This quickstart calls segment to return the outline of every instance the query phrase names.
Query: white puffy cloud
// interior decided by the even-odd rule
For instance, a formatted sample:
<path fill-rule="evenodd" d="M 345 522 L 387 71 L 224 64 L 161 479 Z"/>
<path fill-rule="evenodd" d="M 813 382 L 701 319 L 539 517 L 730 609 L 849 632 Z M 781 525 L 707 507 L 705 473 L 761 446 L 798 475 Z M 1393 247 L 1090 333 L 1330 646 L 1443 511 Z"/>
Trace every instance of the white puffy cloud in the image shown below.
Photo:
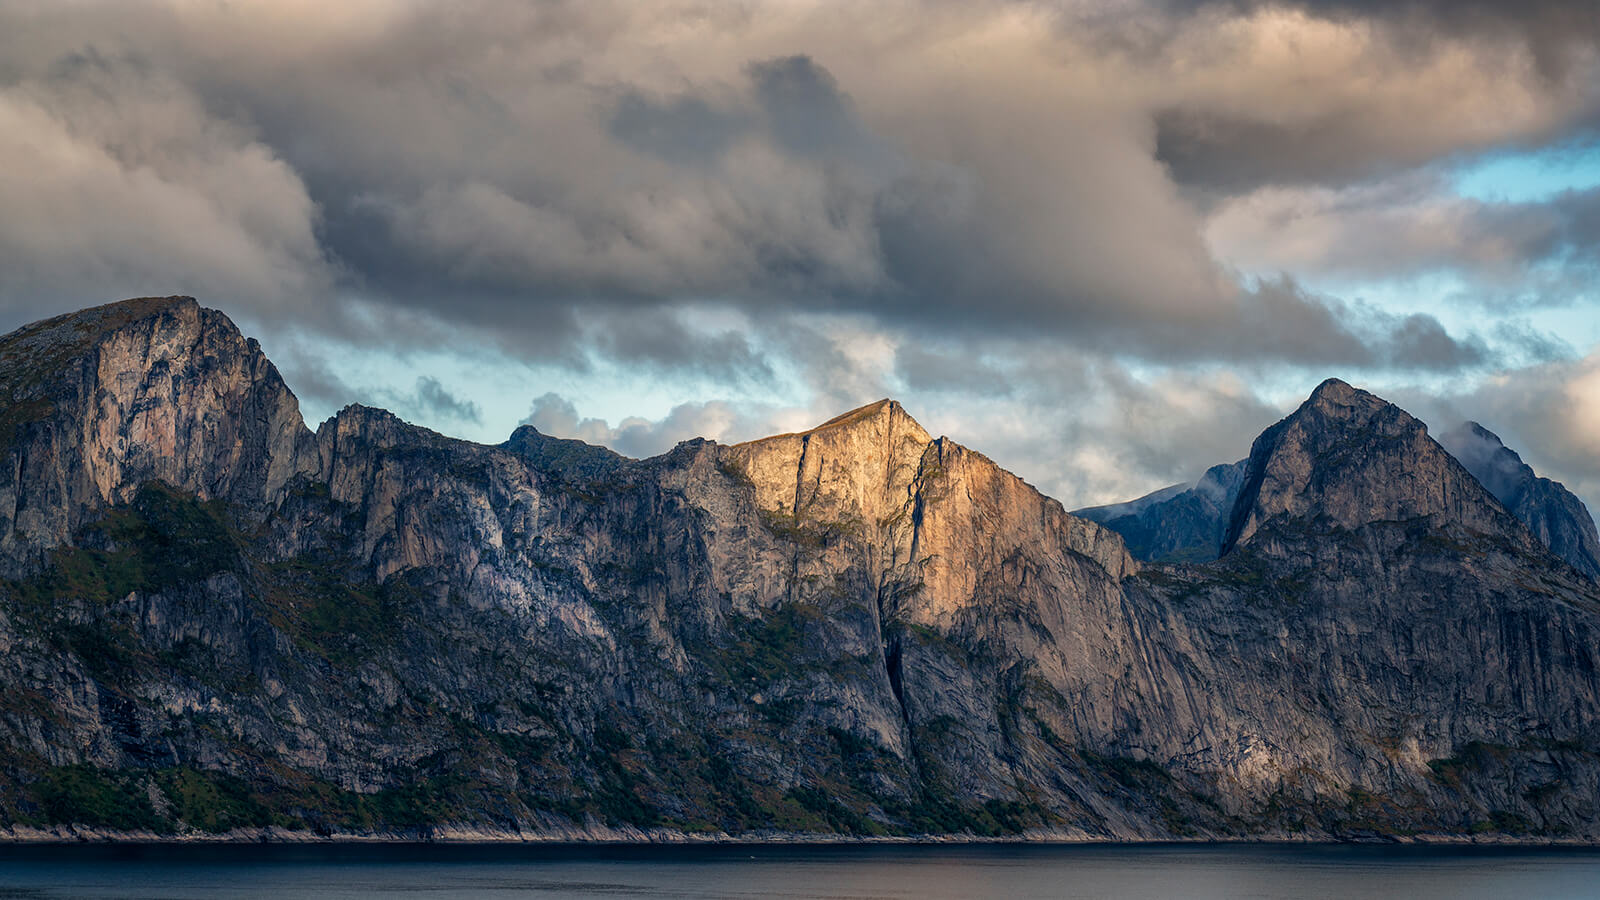
<path fill-rule="evenodd" d="M 761 436 L 773 429 L 774 414 L 771 410 L 742 410 L 725 401 L 681 404 L 656 421 L 637 416 L 624 418 L 614 428 L 601 418 L 581 416 L 572 401 L 556 393 L 547 393 L 533 400 L 528 416 L 520 424 L 535 426 L 541 433 L 609 447 L 624 455 L 641 458 L 664 453 L 680 442 L 698 437 L 735 441 Z"/>

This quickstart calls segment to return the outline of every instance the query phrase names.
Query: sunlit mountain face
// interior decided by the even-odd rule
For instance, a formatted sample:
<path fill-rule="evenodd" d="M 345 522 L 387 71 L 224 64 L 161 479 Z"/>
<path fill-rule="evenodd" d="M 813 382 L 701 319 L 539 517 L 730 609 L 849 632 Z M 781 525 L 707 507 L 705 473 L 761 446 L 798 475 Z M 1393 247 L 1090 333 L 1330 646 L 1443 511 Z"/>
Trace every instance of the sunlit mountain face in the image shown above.
<path fill-rule="evenodd" d="M 1600 25 L 1587 2 L 1368 2 L 842 3 L 324 4 L 160 2 L 5 5 L 0 19 L 0 330 L 126 296 L 194 294 L 259 337 L 314 422 L 353 402 L 384 407 L 448 435 L 497 444 L 521 424 L 644 458 L 696 435 L 730 442 L 799 429 L 886 395 L 901 399 L 930 430 L 978 447 L 1072 509 L 1125 501 L 1249 455 L 1250 440 L 1334 374 L 1392 398 L 1441 433 L 1472 419 L 1591 506 L 1600 498 L 1600 329 L 1595 282 L 1600 226 Z"/>

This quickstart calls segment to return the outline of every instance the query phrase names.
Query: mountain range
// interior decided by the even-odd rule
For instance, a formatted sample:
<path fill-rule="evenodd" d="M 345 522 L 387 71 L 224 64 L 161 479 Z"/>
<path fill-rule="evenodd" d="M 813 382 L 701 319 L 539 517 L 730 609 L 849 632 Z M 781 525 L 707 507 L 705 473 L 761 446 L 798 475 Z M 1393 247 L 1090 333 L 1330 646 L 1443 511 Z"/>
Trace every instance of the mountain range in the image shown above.
<path fill-rule="evenodd" d="M 0 835 L 14 839 L 155 836 L 251 839 L 338 836 L 649 839 L 952 835 L 1086 839 L 1600 839 L 1600 595 L 1594 522 L 1580 502 L 1476 425 L 1437 440 L 1405 410 L 1335 379 L 1255 440 L 1248 458 L 1134 502 L 1071 513 L 976 451 L 928 433 L 895 401 L 881 400 L 804 431 L 729 446 L 698 439 L 643 461 L 522 427 L 497 447 L 452 440 L 375 409 L 352 405 L 311 431 L 272 362 L 221 313 L 175 297 L 134 299 L 31 324 L 0 339 Z"/>

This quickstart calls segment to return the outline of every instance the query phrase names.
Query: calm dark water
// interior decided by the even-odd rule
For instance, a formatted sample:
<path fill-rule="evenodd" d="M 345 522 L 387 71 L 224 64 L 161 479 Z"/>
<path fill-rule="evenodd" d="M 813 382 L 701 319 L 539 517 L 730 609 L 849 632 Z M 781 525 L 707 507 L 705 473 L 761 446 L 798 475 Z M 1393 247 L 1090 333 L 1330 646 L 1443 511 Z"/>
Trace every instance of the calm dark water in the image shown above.
<path fill-rule="evenodd" d="M 1600 851 L 1348 846 L 999 846 L 663 847 L 390 845 L 291 847 L 0 847 L 0 900 L 59 898 L 285 898 L 455 897 L 692 898 L 826 898 L 833 900 L 878 900 L 882 898 L 1371 898 L 1586 898 L 1600 896 Z"/>

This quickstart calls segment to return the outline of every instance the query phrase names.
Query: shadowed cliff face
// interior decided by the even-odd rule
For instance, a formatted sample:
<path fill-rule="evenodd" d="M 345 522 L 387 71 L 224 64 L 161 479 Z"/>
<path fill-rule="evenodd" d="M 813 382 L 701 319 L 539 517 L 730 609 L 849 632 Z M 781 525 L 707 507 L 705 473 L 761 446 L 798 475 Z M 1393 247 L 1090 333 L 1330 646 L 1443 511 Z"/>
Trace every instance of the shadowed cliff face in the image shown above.
<path fill-rule="evenodd" d="M 879 401 L 807 431 L 729 447 L 697 440 L 645 461 L 522 428 L 497 448 L 448 439 L 374 409 L 350 406 L 311 434 L 269 362 L 219 314 L 179 299 L 126 302 L 35 325 L 0 339 L 0 385 L 12 399 L 4 423 L 0 565 L 0 815 L 8 825 L 132 829 L 308 827 L 327 830 L 637 836 L 644 831 L 1046 832 L 1095 837 L 1472 833 L 1596 836 L 1600 694 L 1596 587 L 1557 560 L 1410 416 L 1366 393 L 1332 381 L 1261 439 L 1211 502 L 1208 563 L 1139 565 L 1114 531 L 1073 515 L 973 450 L 928 434 L 894 401 Z"/>

